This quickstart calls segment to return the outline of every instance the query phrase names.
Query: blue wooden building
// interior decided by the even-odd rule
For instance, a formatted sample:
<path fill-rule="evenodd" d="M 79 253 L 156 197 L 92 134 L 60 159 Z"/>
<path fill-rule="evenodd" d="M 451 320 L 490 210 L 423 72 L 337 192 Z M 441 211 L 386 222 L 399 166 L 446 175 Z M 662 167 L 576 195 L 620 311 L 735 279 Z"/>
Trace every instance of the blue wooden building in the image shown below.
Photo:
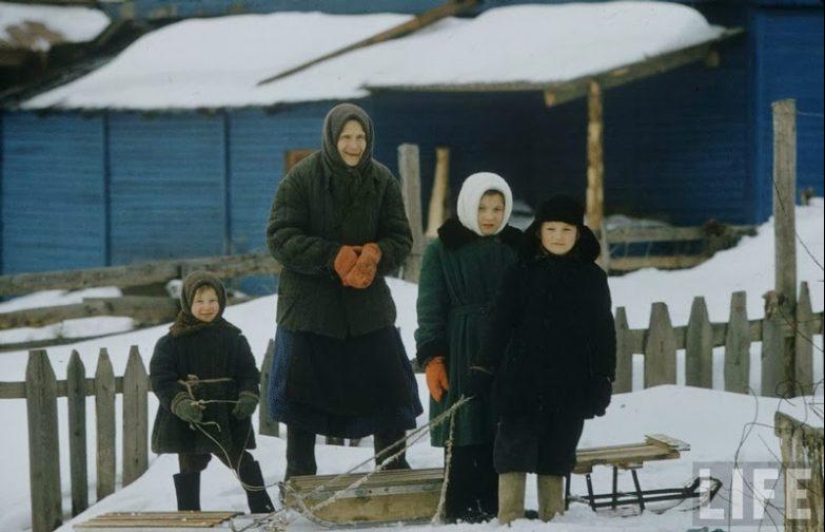
<path fill-rule="evenodd" d="M 323 117 L 334 101 L 185 110 L 23 110 L 8 108 L 0 113 L 0 274 L 124 264 L 150 259 L 243 253 L 265 249 L 263 227 L 289 151 L 319 147 Z M 770 216 L 772 152 L 770 102 L 795 97 L 798 108 L 798 179 L 800 188 L 809 187 L 823 195 L 823 8 L 818 0 L 750 0 L 746 2 L 699 2 L 697 8 L 711 23 L 745 30 L 741 35 L 718 43 L 718 67 L 694 63 L 604 91 L 605 211 L 659 219 L 676 224 L 700 224 L 710 219 L 733 223 L 761 223 Z M 397 171 L 396 147 L 405 141 L 421 145 L 424 206 L 431 188 L 435 146 L 451 148 L 450 175 L 454 192 L 465 175 L 480 170 L 498 171 L 511 181 L 516 196 L 531 202 L 560 189 L 582 196 L 585 187 L 587 107 L 585 97 L 548 107 L 542 90 L 502 91 L 411 90 L 377 87 L 358 102 L 374 117 L 378 138 L 375 157 Z M 381 2 L 346 2 L 364 12 L 387 10 Z M 404 2 L 407 12 L 421 12 L 441 1 Z M 308 9 L 327 9 L 341 2 L 300 2 Z M 480 9 L 529 2 L 488 1 Z M 297 2 L 271 2 L 285 9 L 298 9 Z M 150 11 L 154 2 L 135 2 Z"/>

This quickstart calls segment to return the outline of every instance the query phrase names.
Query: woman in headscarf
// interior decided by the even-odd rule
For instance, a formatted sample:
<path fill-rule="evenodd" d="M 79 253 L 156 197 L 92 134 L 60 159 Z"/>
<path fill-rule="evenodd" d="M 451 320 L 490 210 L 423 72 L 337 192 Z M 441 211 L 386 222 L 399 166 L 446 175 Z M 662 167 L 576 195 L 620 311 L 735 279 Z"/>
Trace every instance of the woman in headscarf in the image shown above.
<path fill-rule="evenodd" d="M 287 477 L 317 473 L 314 448 L 316 434 L 342 438 L 360 438 L 373 434 L 378 463 L 404 448 L 389 446 L 404 437 L 422 411 L 412 370 L 399 334 L 394 325 L 397 312 L 384 276 L 399 268 L 411 250 L 412 238 L 397 180 L 387 168 L 371 158 L 375 137 L 371 118 L 359 106 L 346 103 L 335 106 L 325 117 L 321 150 L 308 156 L 287 173 L 276 192 L 266 232 L 268 246 L 274 258 L 283 266 L 278 289 L 277 328 L 273 366 L 270 377 L 270 411 L 274 420 L 287 424 Z M 403 453 L 384 464 L 384 468 L 409 468 Z"/>

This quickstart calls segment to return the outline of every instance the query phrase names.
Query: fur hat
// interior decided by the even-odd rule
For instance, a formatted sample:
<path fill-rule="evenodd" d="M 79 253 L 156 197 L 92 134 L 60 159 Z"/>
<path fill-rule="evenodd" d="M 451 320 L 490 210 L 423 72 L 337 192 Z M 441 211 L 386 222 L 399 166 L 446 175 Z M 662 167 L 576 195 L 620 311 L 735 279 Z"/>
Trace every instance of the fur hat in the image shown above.
<path fill-rule="evenodd" d="M 547 222 L 562 222 L 579 227 L 584 226 L 584 218 L 585 210 L 581 203 L 574 198 L 564 194 L 557 194 L 540 204 L 536 212 L 535 221 L 540 223 Z"/>
<path fill-rule="evenodd" d="M 499 175 L 489 172 L 480 172 L 471 175 L 464 180 L 457 201 L 457 213 L 460 223 L 478 235 L 482 235 L 478 222 L 478 211 L 480 202 L 486 191 L 493 190 L 499 192 L 504 196 L 505 207 L 504 216 L 500 227 L 496 230 L 496 234 L 500 233 L 508 223 L 513 207 L 512 192 L 506 181 Z"/>
<path fill-rule="evenodd" d="M 213 289 L 217 295 L 220 308 L 217 318 L 221 316 L 226 307 L 226 294 L 224 286 L 218 278 L 210 272 L 204 271 L 192 271 L 183 281 L 180 297 L 181 311 L 187 314 L 191 315 L 191 310 L 192 302 L 198 289 L 204 286 L 207 286 Z"/>

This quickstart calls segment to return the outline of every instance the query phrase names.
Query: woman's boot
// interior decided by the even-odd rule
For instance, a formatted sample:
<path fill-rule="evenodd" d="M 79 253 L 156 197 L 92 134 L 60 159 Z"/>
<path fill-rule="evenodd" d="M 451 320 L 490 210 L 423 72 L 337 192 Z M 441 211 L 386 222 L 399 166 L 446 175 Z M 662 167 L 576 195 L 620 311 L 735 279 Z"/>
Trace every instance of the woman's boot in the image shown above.
<path fill-rule="evenodd" d="M 275 511 L 273 504 L 267 492 L 260 466 L 257 461 L 243 461 L 238 472 L 241 481 L 246 492 L 250 512 L 254 514 L 263 513 L 271 513 Z"/>
<path fill-rule="evenodd" d="M 313 475 L 317 474 L 317 466 L 315 456 L 315 445 L 316 435 L 311 432 L 303 430 L 292 425 L 288 425 L 287 430 L 286 457 L 287 461 L 284 481 L 294 476 Z"/>
<path fill-rule="evenodd" d="M 517 519 L 524 517 L 524 505 L 526 481 L 526 473 L 520 472 L 499 474 L 499 505 L 498 518 L 500 524 L 508 524 Z"/>
<path fill-rule="evenodd" d="M 538 475 L 537 480 L 539 511 L 539 517 L 542 521 L 547 522 L 557 515 L 562 515 L 564 510 L 563 477 L 552 475 Z"/>
<path fill-rule="evenodd" d="M 189 472 L 187 473 L 181 473 L 173 475 L 176 493 L 178 511 L 200 511 L 200 472 Z"/>

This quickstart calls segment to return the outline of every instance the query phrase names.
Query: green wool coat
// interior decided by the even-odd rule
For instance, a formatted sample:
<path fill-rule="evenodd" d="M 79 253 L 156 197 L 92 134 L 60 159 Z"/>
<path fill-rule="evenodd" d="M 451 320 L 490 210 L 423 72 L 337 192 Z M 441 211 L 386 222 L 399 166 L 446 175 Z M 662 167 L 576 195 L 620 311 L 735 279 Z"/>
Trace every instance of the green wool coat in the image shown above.
<path fill-rule="evenodd" d="M 521 231 L 508 226 L 497 236 L 480 237 L 460 224 L 457 219 L 450 219 L 439 231 L 439 238 L 430 244 L 424 254 L 420 276 L 417 304 L 418 328 L 415 333 L 418 360 L 422 365 L 435 356 L 445 356 L 450 388 L 439 403 L 430 398 L 430 419 L 435 418 L 459 400 L 466 385 L 469 366 L 476 364 L 485 328 L 504 270 L 516 261 Z M 489 444 L 493 441 L 495 424 L 490 403 L 475 398 L 456 412 L 453 445 Z M 450 423 L 446 421 L 431 430 L 431 441 L 433 446 L 444 446 L 449 436 Z"/>
<path fill-rule="evenodd" d="M 289 330 L 310 332 L 337 338 L 362 335 L 395 324 L 396 310 L 384 276 L 400 267 L 412 247 L 412 238 L 397 181 L 386 167 L 374 161 L 364 172 L 335 170 L 324 164 L 321 152 L 316 152 L 300 162 L 287 173 L 276 192 L 266 233 L 268 246 L 274 258 L 283 265 L 278 292 L 277 323 Z M 366 290 L 343 286 L 332 265 L 342 244 L 361 245 L 374 241 L 381 250 L 382 256 L 374 282 Z"/>

